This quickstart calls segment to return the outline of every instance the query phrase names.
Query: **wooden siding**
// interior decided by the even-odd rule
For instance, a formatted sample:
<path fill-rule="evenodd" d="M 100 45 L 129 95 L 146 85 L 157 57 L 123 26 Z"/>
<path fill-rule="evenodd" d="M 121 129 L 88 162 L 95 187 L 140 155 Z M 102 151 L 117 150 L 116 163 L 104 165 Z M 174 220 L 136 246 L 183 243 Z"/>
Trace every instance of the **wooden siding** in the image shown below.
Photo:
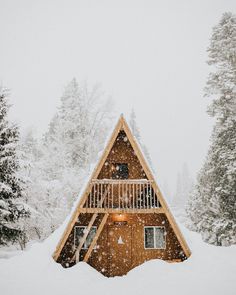
<path fill-rule="evenodd" d="M 98 239 L 96 248 L 93 250 L 88 262 L 89 264 L 100 272 L 107 276 L 111 276 L 124 275 L 131 269 L 151 259 L 162 259 L 168 261 L 181 261 L 186 259 L 184 252 L 179 243 L 164 213 L 158 214 L 153 213 L 149 214 L 145 214 L 123 214 L 121 217 L 120 214 L 110 214 L 105 226 L 101 234 Z M 144 244 L 144 226 L 164 226 L 166 231 L 166 249 L 145 249 Z M 70 261 L 74 253 L 74 229 L 73 229 L 58 260 L 64 267 L 68 267 L 74 265 L 76 261 Z M 92 215 L 87 213 L 85 214 L 80 214 L 79 221 L 74 225 L 88 225 Z M 93 225 L 98 227 L 104 214 L 99 214 Z M 87 250 L 82 249 L 80 253 L 80 260 L 83 260 Z M 125 244 L 121 244 L 116 243 L 120 235 Z"/>
<path fill-rule="evenodd" d="M 97 241 L 96 249 L 92 250 L 88 263 L 103 274 L 107 276 L 123 275 L 131 269 L 144 262 L 151 259 L 163 259 L 170 262 L 185 260 L 191 253 L 164 199 L 144 158 L 123 117 L 121 117 L 101 158 L 89 181 L 80 201 L 53 255 L 54 259 L 65 267 L 69 267 L 75 265 L 74 227 L 78 225 L 88 225 L 94 213 L 98 213 L 93 225 L 98 227 L 105 213 L 109 213 L 108 219 Z M 126 206 L 121 210 L 115 206 L 110 207 L 104 202 L 98 202 L 99 208 L 91 206 L 88 209 L 88 198 L 90 195 L 94 180 L 112 180 L 112 165 L 117 163 L 127 163 L 129 172 L 129 180 L 148 180 L 151 184 L 159 203 L 158 208 L 143 208 L 136 208 Z M 144 249 L 144 226 L 165 226 L 166 232 L 166 249 Z M 87 250 L 82 249 L 79 251 L 80 261 L 84 259 Z M 118 244 L 117 239 L 121 233 L 124 244 Z M 114 255 L 117 253 L 122 253 L 123 261 L 120 255 Z M 127 263 L 123 263 L 124 258 Z M 110 234 L 114 231 L 114 235 Z"/>
<path fill-rule="evenodd" d="M 129 179 L 147 179 L 147 177 L 135 153 L 124 131 L 120 131 L 112 147 L 100 172 L 98 176 L 98 179 L 111 179 L 112 177 L 112 164 L 119 163 L 127 163 L 128 165 L 129 175 Z"/>

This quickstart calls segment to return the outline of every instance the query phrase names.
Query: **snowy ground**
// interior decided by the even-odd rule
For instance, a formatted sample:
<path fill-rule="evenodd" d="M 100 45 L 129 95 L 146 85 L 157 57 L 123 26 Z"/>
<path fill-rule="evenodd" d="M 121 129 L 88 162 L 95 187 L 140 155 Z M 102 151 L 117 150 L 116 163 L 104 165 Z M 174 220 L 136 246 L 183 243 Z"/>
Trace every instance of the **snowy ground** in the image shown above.
<path fill-rule="evenodd" d="M 236 246 L 228 247 L 217 247 L 208 245 L 203 242 L 198 234 L 190 232 L 184 228 L 181 228 L 187 240 L 192 251 L 192 257 L 183 263 L 170 264 L 160 260 L 156 260 L 150 261 L 132 270 L 125 277 L 106 278 L 85 263 L 81 263 L 69 269 L 63 269 L 59 264 L 55 263 L 51 257 L 56 241 L 61 233 L 60 229 L 42 244 L 37 243 L 31 246 L 29 250 L 22 253 L 11 258 L 0 258 L 0 295 L 23 295 L 81 294 L 102 294 L 106 295 L 115 294 L 123 295 L 130 294 L 155 294 L 174 295 L 195 294 L 199 295 L 203 294 L 236 295 Z"/>

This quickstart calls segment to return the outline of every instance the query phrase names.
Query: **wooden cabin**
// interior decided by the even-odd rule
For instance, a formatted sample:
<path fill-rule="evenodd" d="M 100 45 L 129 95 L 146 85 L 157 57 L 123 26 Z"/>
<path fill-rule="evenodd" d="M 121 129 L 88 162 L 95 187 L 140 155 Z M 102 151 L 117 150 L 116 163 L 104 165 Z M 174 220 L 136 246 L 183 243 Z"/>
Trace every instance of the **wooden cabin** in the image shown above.
<path fill-rule="evenodd" d="M 137 142 L 123 116 L 121 116 L 106 147 L 100 160 L 96 167 L 61 239 L 53 255 L 54 259 L 64 267 L 70 267 L 81 261 L 86 262 L 107 277 L 122 276 L 135 267 L 151 259 L 160 259 L 170 262 L 181 262 L 188 258 L 191 253 L 166 203 L 160 191 Z"/>

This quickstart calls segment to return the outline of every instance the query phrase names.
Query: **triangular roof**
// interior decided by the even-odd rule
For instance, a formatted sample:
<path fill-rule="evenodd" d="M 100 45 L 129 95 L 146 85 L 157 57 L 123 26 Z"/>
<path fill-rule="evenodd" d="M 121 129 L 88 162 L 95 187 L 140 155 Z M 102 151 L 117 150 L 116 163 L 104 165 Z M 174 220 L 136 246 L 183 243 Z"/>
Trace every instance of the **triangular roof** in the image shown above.
<path fill-rule="evenodd" d="M 147 179 L 152 181 L 152 186 L 154 190 L 163 209 L 163 213 L 165 214 L 184 252 L 187 258 L 192 254 L 178 226 L 175 221 L 163 196 L 156 182 L 152 172 L 148 165 L 144 155 L 141 150 L 140 146 L 133 135 L 127 123 L 122 114 L 121 115 L 106 146 L 101 157 L 90 178 L 78 204 L 75 209 L 65 230 L 61 239 L 58 244 L 53 256 L 54 259 L 57 260 L 76 221 L 80 212 L 80 209 L 82 209 L 87 198 L 90 192 L 91 186 L 91 182 L 93 179 L 97 179 L 100 172 L 111 150 L 120 131 L 124 131 L 145 173 L 147 177 Z"/>

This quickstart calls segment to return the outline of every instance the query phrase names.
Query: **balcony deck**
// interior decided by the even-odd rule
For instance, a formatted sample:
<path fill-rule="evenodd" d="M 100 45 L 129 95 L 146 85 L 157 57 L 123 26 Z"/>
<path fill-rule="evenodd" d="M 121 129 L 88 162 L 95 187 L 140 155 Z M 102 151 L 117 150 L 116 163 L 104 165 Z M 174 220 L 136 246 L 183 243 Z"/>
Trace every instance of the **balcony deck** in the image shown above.
<path fill-rule="evenodd" d="M 91 214 L 98 213 L 107 213 L 112 214 L 137 213 L 164 213 L 164 212 L 163 208 L 159 207 L 160 208 L 153 208 L 143 209 L 133 208 L 131 209 L 127 208 L 122 209 L 118 208 L 112 209 L 114 208 L 88 208 L 84 207 L 79 209 L 80 213 L 93 213 Z"/>
<path fill-rule="evenodd" d="M 120 180 L 112 179 L 96 179 L 92 180 L 88 197 L 84 205 L 80 210 L 81 213 L 148 213 L 162 213 L 163 211 L 158 200 L 158 198 L 154 191 L 152 187 L 152 181 L 145 179 L 118 179 Z"/>

